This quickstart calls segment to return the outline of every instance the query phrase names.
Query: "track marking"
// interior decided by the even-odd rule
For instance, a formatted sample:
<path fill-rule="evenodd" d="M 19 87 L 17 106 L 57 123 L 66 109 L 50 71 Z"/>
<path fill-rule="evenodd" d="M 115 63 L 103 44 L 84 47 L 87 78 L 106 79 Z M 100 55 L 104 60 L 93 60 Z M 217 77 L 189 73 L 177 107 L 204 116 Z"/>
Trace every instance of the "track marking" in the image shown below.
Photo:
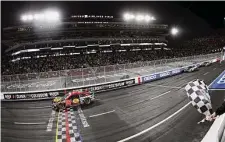
<path fill-rule="evenodd" d="M 183 87 L 171 86 L 160 85 L 156 85 L 147 84 L 148 86 L 161 87 L 168 88 L 172 88 L 179 89 Z"/>
<path fill-rule="evenodd" d="M 41 107 L 27 107 L 32 109 L 39 108 L 51 108 L 53 106 L 45 106 Z"/>
<path fill-rule="evenodd" d="M 160 97 L 165 95 L 171 92 L 172 91 L 168 91 L 164 93 L 155 97 L 154 97 L 149 100 L 153 100 Z"/>
<path fill-rule="evenodd" d="M 66 108 L 65 113 L 65 118 L 66 132 L 66 142 L 71 142 L 70 137 L 69 131 L 70 131 L 69 127 L 68 116 L 68 112 Z"/>
<path fill-rule="evenodd" d="M 49 131 L 47 132 L 52 131 L 53 122 L 55 118 L 55 112 L 56 111 L 52 110 L 51 116 L 48 123 L 46 131 Z"/>
<path fill-rule="evenodd" d="M 159 97 L 169 93 L 170 92 L 172 91 L 168 91 L 164 93 L 152 98 L 148 98 L 144 100 L 139 101 L 135 103 L 127 105 L 128 106 L 124 106 L 124 108 L 125 108 L 139 104 L 149 100 L 153 100 Z"/>
<path fill-rule="evenodd" d="M 102 113 L 89 116 L 90 118 L 100 116 L 105 114 L 109 114 L 110 113 L 115 112 L 115 110 L 111 110 L 113 111 L 110 111 Z"/>
<path fill-rule="evenodd" d="M 83 127 L 89 127 L 90 126 L 87 121 L 86 118 L 83 113 L 82 109 L 81 109 L 79 105 L 77 108 L 80 119 L 83 125 Z"/>
<path fill-rule="evenodd" d="M 202 75 L 206 75 L 210 72 L 207 72 Z"/>
<path fill-rule="evenodd" d="M 173 117 L 177 114 L 179 113 L 187 107 L 188 107 L 189 103 L 190 104 L 192 103 L 190 102 L 188 103 L 184 106 L 171 115 L 165 119 L 154 125 L 136 134 L 126 138 L 119 141 L 117 142 L 124 142 L 130 140 L 139 136 L 153 129 L 167 121 Z"/>
<path fill-rule="evenodd" d="M 215 70 L 216 70 L 216 68 L 212 69 Z"/>
<path fill-rule="evenodd" d="M 56 129 L 56 135 L 55 142 L 58 142 L 58 127 L 59 115 L 60 112 L 58 112 L 57 120 Z"/>
<path fill-rule="evenodd" d="M 19 122 L 14 122 L 14 124 L 21 125 L 39 125 L 46 124 L 46 122 L 43 122 L 33 123 Z"/>

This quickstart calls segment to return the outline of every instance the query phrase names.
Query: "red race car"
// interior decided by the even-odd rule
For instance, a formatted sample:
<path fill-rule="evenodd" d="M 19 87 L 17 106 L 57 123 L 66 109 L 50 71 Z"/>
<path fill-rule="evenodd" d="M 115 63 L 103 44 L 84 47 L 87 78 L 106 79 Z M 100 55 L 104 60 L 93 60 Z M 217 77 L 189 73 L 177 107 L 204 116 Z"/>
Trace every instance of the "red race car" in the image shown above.
<path fill-rule="evenodd" d="M 85 91 L 79 90 L 74 90 L 74 91 L 67 93 L 65 96 L 61 97 L 57 97 L 53 99 L 52 104 L 52 108 L 56 110 L 60 110 L 64 109 L 68 107 L 74 107 L 80 105 L 89 105 L 93 100 L 94 102 L 94 96 L 95 98 L 94 94 L 95 95 L 93 91 L 83 90 Z"/>

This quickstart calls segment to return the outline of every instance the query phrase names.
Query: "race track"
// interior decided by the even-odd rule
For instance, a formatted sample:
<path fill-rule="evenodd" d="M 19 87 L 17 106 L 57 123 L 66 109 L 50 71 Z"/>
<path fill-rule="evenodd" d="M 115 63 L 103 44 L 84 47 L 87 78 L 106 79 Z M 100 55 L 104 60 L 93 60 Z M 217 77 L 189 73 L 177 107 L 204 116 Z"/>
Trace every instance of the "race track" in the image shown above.
<path fill-rule="evenodd" d="M 184 106 L 189 102 L 183 88 L 186 83 L 197 78 L 202 79 L 209 85 L 225 68 L 225 64 L 220 64 L 216 63 L 208 67 L 202 67 L 199 71 L 191 73 L 186 73 L 162 80 L 157 81 L 150 83 L 118 90 L 102 93 L 96 95 L 97 101 L 90 106 L 79 108 L 59 113 L 56 113 L 50 108 L 51 102 L 50 100 L 22 102 L 2 102 L 1 115 L 1 131 L 2 141 L 7 142 L 46 142 L 61 141 L 71 142 L 75 141 L 94 142 L 113 142 L 126 139 L 130 142 L 144 141 L 153 142 L 197 142 L 201 140 L 208 130 L 212 123 L 208 122 L 201 124 L 197 124 L 203 117 L 195 108 L 190 105 L 181 110 L 180 109 Z M 223 101 L 225 96 L 225 92 L 221 91 L 212 91 L 211 95 L 214 111 Z M 163 121 L 168 117 L 174 114 L 178 109 L 181 112 L 179 113 L 167 121 L 155 127 L 156 124 Z M 136 135 L 140 132 L 144 133 L 141 135 Z M 149 131 L 143 132 L 149 128 Z"/>

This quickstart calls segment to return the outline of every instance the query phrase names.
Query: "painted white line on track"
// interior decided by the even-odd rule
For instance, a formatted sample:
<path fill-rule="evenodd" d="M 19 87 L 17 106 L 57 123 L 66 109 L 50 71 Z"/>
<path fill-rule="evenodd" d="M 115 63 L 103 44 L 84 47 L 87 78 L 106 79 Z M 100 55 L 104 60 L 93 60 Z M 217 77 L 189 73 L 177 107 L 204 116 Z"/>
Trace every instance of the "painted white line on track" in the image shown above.
<path fill-rule="evenodd" d="M 165 119 L 154 125 L 136 134 L 126 138 L 119 141 L 117 142 L 124 142 L 130 140 L 139 136 L 153 129 L 167 121 L 179 113 L 187 107 L 190 106 L 188 105 L 192 103 L 190 102 L 188 103 L 177 111 Z"/>
<path fill-rule="evenodd" d="M 86 118 L 83 113 L 82 108 L 81 110 L 80 106 L 77 107 L 79 116 L 81 121 L 83 125 L 83 127 L 89 127 L 90 126 L 87 121 Z"/>
<path fill-rule="evenodd" d="M 207 72 L 202 75 L 206 75 L 210 72 Z"/>
<path fill-rule="evenodd" d="M 215 70 L 216 70 L 216 68 L 212 69 Z"/>
<path fill-rule="evenodd" d="M 102 113 L 89 116 L 90 118 L 100 116 L 105 114 L 109 114 L 110 113 L 115 112 L 115 110 L 111 110 L 113 111 L 110 111 Z"/>
<path fill-rule="evenodd" d="M 44 106 L 40 107 L 27 107 L 29 108 L 33 108 L 31 109 L 39 108 L 37 109 L 42 108 L 51 108 L 53 106 Z"/>
<path fill-rule="evenodd" d="M 171 86 L 159 85 L 146 84 L 149 86 L 160 87 L 168 88 L 172 88 L 179 89 L 183 87 Z"/>
<path fill-rule="evenodd" d="M 14 124 L 21 125 L 37 125 L 46 124 L 46 122 L 43 122 L 33 123 L 19 122 L 14 122 Z"/>
<path fill-rule="evenodd" d="M 52 110 L 51 116 L 48 123 L 46 131 L 49 131 L 47 132 L 52 131 L 53 122 L 55 118 L 55 112 L 56 111 Z"/>
<path fill-rule="evenodd" d="M 171 92 L 172 91 L 168 91 L 164 93 L 155 97 L 154 97 L 149 100 L 153 100 L 167 94 Z"/>

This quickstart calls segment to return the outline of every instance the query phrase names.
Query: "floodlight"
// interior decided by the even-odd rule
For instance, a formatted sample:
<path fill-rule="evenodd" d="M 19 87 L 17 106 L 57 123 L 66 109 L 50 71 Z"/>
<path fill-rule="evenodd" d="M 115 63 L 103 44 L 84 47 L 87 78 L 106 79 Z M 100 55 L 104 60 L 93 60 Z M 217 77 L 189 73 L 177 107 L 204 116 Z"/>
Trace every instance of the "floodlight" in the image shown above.
<path fill-rule="evenodd" d="M 35 20 L 39 20 L 40 18 L 40 14 L 34 14 L 34 18 Z"/>
<path fill-rule="evenodd" d="M 148 15 L 145 16 L 145 21 L 147 21 L 147 22 L 151 20 L 151 17 Z"/>
<path fill-rule="evenodd" d="M 124 15 L 124 19 L 127 20 L 131 19 L 130 18 L 130 14 L 126 13 Z"/>
<path fill-rule="evenodd" d="M 178 35 L 176 34 L 180 31 L 176 28 L 172 28 L 171 31 L 172 36 L 173 35 Z"/>
<path fill-rule="evenodd" d="M 130 14 L 130 19 L 134 19 L 136 17 L 132 14 Z"/>
<path fill-rule="evenodd" d="M 51 21 L 54 20 L 52 21 L 59 20 L 59 13 L 54 11 L 47 11 L 46 13 L 45 11 L 45 16 L 46 20 L 49 20 Z"/>
<path fill-rule="evenodd" d="M 21 18 L 22 21 L 27 21 L 28 19 L 27 15 L 22 15 Z"/>
<path fill-rule="evenodd" d="M 39 14 L 39 20 L 44 20 L 45 19 L 45 15 L 43 14 Z"/>
<path fill-rule="evenodd" d="M 124 18 L 126 21 L 129 20 L 134 19 L 136 17 L 132 14 L 126 13 L 124 14 Z"/>
<path fill-rule="evenodd" d="M 28 19 L 29 20 L 33 20 L 33 15 L 27 15 Z"/>
<path fill-rule="evenodd" d="M 137 21 L 140 21 L 144 19 L 144 16 L 142 15 L 137 15 L 136 18 Z"/>

